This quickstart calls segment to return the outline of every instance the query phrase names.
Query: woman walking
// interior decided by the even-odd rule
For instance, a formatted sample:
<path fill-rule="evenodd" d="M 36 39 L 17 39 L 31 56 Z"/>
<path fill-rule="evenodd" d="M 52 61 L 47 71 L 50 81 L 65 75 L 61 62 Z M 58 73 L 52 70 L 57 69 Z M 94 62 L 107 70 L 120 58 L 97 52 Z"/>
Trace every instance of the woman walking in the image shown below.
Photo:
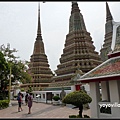
<path fill-rule="evenodd" d="M 29 110 L 28 114 L 31 114 L 31 109 L 33 102 L 33 98 L 32 93 L 29 93 L 28 98 L 28 106 Z"/>

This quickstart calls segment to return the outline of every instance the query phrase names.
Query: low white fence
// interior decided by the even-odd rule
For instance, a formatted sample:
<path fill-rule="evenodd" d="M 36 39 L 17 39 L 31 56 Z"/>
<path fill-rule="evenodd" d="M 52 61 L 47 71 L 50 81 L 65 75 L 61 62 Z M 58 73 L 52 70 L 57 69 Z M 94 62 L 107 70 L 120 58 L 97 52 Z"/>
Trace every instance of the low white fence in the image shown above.
<path fill-rule="evenodd" d="M 52 101 L 51 97 L 56 95 L 58 95 L 60 97 L 61 90 L 57 91 L 35 91 L 31 92 L 33 93 L 33 101 L 38 102 L 48 103 L 52 103 Z M 66 90 L 65 89 L 66 95 L 72 91 L 70 90 Z M 48 99 L 48 95 L 49 97 L 51 99 Z M 50 93 L 50 94 L 49 95 L 49 93 Z M 53 96 L 51 96 L 51 95 L 52 95 Z"/>
<path fill-rule="evenodd" d="M 52 96 L 58 95 L 60 97 L 61 90 L 58 90 L 58 91 L 32 91 L 33 94 L 33 100 L 34 102 L 52 103 L 52 99 L 48 99 L 48 96 L 49 96 L 49 98 L 51 98 Z M 72 92 L 71 90 L 64 90 L 66 92 L 66 96 L 68 93 Z M 26 95 L 26 92 L 21 92 L 24 95 L 23 100 L 25 100 L 25 95 Z M 11 99 L 14 99 L 13 92 L 11 92 Z M 52 96 L 49 96 L 51 94 Z M 50 94 L 49 93 L 50 93 Z M 49 94 L 49 95 L 48 94 Z"/>

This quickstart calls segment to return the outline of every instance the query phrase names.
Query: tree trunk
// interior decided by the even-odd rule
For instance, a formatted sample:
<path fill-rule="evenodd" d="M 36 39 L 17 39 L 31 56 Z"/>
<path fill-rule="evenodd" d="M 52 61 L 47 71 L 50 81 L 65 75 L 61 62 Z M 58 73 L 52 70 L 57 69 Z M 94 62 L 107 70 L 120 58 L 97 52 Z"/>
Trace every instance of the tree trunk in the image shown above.
<path fill-rule="evenodd" d="M 82 103 L 79 107 L 79 116 L 82 118 L 83 106 L 83 105 Z"/>

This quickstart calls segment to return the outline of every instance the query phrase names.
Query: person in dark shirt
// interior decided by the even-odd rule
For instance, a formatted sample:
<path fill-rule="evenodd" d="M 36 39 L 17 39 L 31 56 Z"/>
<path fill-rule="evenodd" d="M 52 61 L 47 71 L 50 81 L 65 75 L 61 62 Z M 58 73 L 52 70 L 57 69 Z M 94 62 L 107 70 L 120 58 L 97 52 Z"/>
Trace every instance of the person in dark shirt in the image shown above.
<path fill-rule="evenodd" d="M 20 112 L 20 110 L 23 111 L 22 106 L 21 108 L 22 100 L 22 93 L 20 91 L 18 94 L 18 99 L 17 97 L 18 103 L 18 112 Z"/>
<path fill-rule="evenodd" d="M 26 91 L 25 100 L 26 106 L 28 103 L 28 93 Z"/>

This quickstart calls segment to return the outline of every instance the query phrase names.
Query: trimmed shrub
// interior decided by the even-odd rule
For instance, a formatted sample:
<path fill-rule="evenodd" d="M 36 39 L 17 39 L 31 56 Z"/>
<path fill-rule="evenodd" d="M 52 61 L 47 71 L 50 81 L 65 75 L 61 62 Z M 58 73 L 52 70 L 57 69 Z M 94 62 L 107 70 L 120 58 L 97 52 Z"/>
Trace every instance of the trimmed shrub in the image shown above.
<path fill-rule="evenodd" d="M 57 96 L 53 96 L 52 99 L 56 101 L 60 100 L 60 97 L 56 95 Z"/>
<path fill-rule="evenodd" d="M 75 91 L 70 93 L 65 96 L 62 102 L 67 104 L 71 104 L 77 106 L 82 105 L 80 104 L 84 104 L 91 103 L 92 99 L 88 94 L 81 90 L 79 91 Z"/>
<path fill-rule="evenodd" d="M 78 91 L 75 91 L 68 94 L 63 98 L 62 102 L 66 104 L 71 104 L 78 107 L 79 109 L 79 116 L 82 117 L 83 107 L 84 104 L 91 103 L 92 99 L 87 93 L 82 90 Z"/>

